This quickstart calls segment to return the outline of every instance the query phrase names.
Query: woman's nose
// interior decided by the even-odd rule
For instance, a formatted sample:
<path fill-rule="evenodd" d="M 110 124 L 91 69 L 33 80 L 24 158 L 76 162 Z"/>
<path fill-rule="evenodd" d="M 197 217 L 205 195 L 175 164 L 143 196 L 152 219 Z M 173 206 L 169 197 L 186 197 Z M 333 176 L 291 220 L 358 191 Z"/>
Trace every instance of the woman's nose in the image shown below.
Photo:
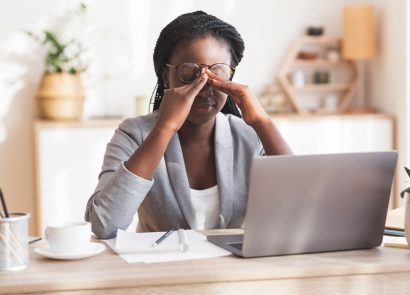
<path fill-rule="evenodd" d="M 211 86 L 209 85 L 211 84 L 206 83 L 202 89 L 200 90 L 199 95 L 200 96 L 202 96 L 209 97 L 213 95 L 213 90 Z"/>

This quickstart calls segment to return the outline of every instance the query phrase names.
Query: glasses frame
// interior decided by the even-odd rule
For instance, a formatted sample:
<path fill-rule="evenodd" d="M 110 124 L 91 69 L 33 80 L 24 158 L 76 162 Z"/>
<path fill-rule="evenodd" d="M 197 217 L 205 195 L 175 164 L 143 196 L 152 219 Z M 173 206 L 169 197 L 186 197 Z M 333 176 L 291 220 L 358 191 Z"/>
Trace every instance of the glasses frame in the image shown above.
<path fill-rule="evenodd" d="M 211 65 L 201 64 L 190 62 L 185 62 L 187 63 L 182 63 L 180 64 L 175 66 L 170 64 L 166 64 L 166 66 L 176 70 L 178 78 L 183 82 L 187 83 L 191 83 L 196 80 L 199 76 L 200 73 L 203 68 L 207 68 L 210 70 L 212 69 L 210 68 L 216 65 L 225 65 L 229 67 L 231 71 L 229 79 L 226 81 L 231 81 L 235 73 L 235 68 L 225 63 L 216 63 Z M 185 80 L 181 78 L 179 71 L 179 67 L 184 64 L 194 64 L 198 66 L 199 68 L 198 72 L 195 74 L 199 74 L 192 80 Z"/>

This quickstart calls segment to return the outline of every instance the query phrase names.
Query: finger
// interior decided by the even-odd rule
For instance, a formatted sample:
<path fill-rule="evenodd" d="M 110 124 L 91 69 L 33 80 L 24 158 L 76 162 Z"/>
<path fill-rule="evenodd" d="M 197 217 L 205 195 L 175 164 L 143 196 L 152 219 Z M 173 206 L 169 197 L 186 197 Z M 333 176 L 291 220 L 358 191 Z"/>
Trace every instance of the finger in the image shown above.
<path fill-rule="evenodd" d="M 207 68 L 204 68 L 204 69 L 206 73 L 210 78 L 222 81 L 226 81 L 222 79 L 216 75 L 211 71 Z"/>
<path fill-rule="evenodd" d="M 208 76 L 208 81 L 217 87 L 221 88 L 216 90 L 224 91 L 222 90 L 233 92 L 229 94 L 240 94 L 241 90 L 240 87 L 243 85 L 230 81 L 231 80 L 226 80 L 218 76 L 213 73 L 208 69 L 206 69 L 206 73 Z"/>
<path fill-rule="evenodd" d="M 203 87 L 204 87 L 208 80 L 208 75 L 204 73 L 200 73 L 202 74 L 195 80 L 190 84 L 186 85 L 187 89 L 189 93 L 195 93 L 195 96 L 200 92 Z"/>
<path fill-rule="evenodd" d="M 220 86 L 224 86 L 229 87 L 227 86 L 232 85 L 237 84 L 229 80 L 224 79 L 218 76 L 212 72 L 208 69 L 206 69 L 206 73 L 208 76 L 210 81 L 211 80 L 216 81 L 221 83 Z"/>
<path fill-rule="evenodd" d="M 208 82 L 211 87 L 226 94 L 230 96 L 237 105 L 241 104 L 241 100 L 242 96 L 239 92 L 236 91 L 231 89 L 231 86 L 227 85 L 224 84 L 227 82 L 220 82 L 212 79 L 208 79 Z"/>
<path fill-rule="evenodd" d="M 240 95 L 240 90 L 238 87 L 239 85 L 233 82 L 224 80 L 219 80 L 211 78 L 208 78 L 208 82 L 211 86 L 212 87 L 229 95 Z"/>

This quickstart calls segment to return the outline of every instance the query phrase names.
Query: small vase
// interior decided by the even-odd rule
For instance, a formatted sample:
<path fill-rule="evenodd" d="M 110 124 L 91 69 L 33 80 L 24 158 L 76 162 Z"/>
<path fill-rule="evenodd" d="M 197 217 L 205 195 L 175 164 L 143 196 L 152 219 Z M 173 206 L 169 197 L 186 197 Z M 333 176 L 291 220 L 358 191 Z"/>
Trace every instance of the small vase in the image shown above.
<path fill-rule="evenodd" d="M 410 197 L 409 193 L 406 193 L 405 198 L 405 233 L 408 245 L 410 245 Z"/>
<path fill-rule="evenodd" d="M 76 120 L 80 118 L 82 113 L 84 98 L 84 93 L 79 74 L 61 73 L 55 73 L 51 74 L 49 73 L 44 75 L 39 86 L 36 97 L 37 99 L 39 112 L 41 117 L 46 119 L 61 120 Z"/>

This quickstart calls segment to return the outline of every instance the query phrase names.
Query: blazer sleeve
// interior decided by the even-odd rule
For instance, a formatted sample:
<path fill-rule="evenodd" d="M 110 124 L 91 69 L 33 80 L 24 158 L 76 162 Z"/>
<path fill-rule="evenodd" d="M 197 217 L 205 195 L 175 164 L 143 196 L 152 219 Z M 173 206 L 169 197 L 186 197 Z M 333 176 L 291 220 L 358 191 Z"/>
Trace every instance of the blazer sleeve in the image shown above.
<path fill-rule="evenodd" d="M 153 185 L 154 180 L 148 180 L 138 176 L 127 170 L 123 163 L 127 161 L 142 141 L 142 137 L 141 132 L 136 132 L 136 127 L 132 118 L 123 122 L 116 131 L 113 137 L 107 146 L 104 158 L 102 170 L 99 176 L 99 181 L 94 193 L 90 198 L 86 207 L 85 220 L 91 222 L 93 233 L 100 239 L 107 239 L 115 237 L 118 229 L 125 230 L 131 223 L 136 212 Z"/>

